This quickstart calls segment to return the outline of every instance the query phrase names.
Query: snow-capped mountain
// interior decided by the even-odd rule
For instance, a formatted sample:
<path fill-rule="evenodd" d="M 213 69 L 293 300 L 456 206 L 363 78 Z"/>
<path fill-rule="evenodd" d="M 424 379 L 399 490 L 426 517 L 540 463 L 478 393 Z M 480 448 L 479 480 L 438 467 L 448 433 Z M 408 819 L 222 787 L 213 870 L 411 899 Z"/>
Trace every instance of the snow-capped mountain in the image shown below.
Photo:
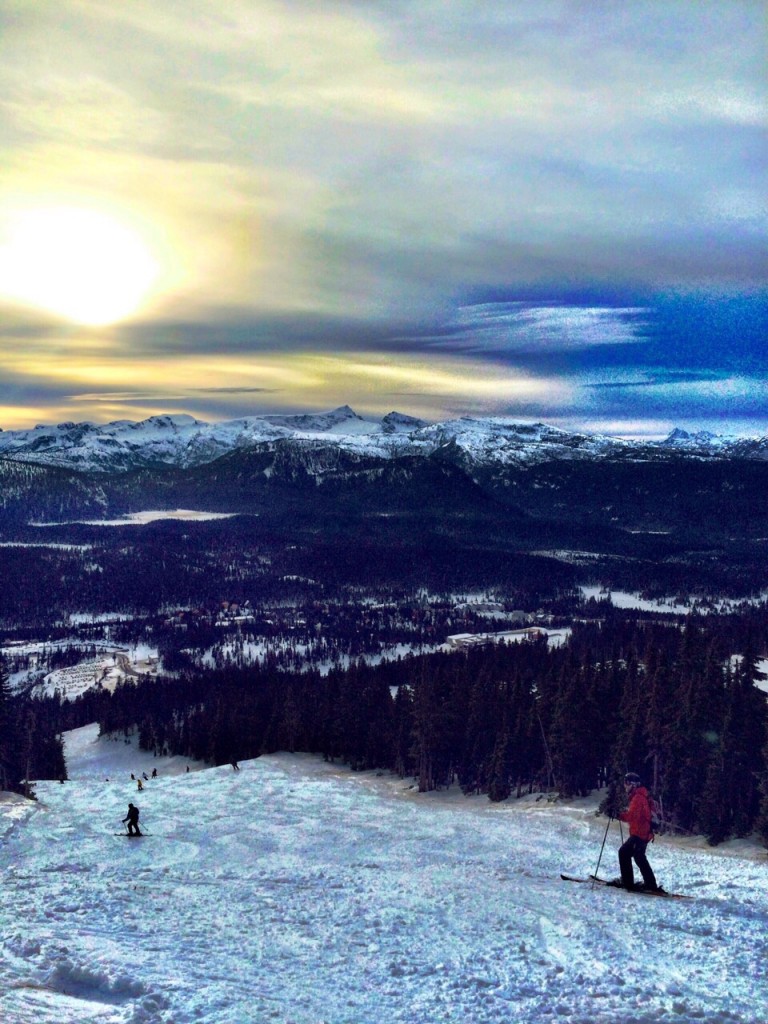
<path fill-rule="evenodd" d="M 423 421 L 394 412 L 380 420 L 364 419 L 346 405 L 328 413 L 288 415 L 266 415 L 213 423 L 208 423 L 183 414 L 155 416 L 140 422 L 121 420 L 102 425 L 67 422 L 54 426 L 40 425 L 30 430 L 0 431 L 0 455 L 25 461 L 93 472 L 112 472 L 165 465 L 183 468 L 206 464 L 225 454 L 279 440 L 294 439 L 305 442 L 324 440 L 350 449 L 370 448 L 371 454 L 390 456 L 393 443 L 426 426 Z"/>
<path fill-rule="evenodd" d="M 395 411 L 379 419 L 360 416 L 347 405 L 326 413 L 286 415 L 271 414 L 211 423 L 186 415 L 161 415 L 139 422 L 121 420 L 103 425 L 67 422 L 54 426 L 41 425 L 29 430 L 0 431 L 0 457 L 91 472 L 118 472 L 142 468 L 168 466 L 187 468 L 207 464 L 228 453 L 283 442 L 295 442 L 300 449 L 328 447 L 363 456 L 389 459 L 401 456 L 449 453 L 461 466 L 514 466 L 561 460 L 643 460 L 665 458 L 674 453 L 700 458 L 768 458 L 768 438 L 726 438 L 703 431 L 693 434 L 677 429 L 660 442 L 637 442 L 596 434 L 571 432 L 541 423 L 522 423 L 506 418 L 463 418 L 430 424 Z"/>

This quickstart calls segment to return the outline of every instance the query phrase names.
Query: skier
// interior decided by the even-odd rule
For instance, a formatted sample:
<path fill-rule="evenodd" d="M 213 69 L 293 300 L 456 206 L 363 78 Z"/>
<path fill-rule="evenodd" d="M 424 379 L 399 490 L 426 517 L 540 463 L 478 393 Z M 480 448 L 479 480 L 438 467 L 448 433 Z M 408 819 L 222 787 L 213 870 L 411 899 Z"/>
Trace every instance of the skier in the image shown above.
<path fill-rule="evenodd" d="M 128 835 L 142 836 L 139 826 L 139 808 L 132 803 L 129 802 L 127 816 L 122 821 L 127 824 L 127 831 Z"/>
<path fill-rule="evenodd" d="M 624 785 L 629 801 L 627 810 L 618 815 L 620 820 L 628 823 L 630 836 L 620 848 L 618 854 L 621 876 L 621 886 L 632 891 L 635 887 L 632 860 L 640 870 L 643 880 L 642 888 L 656 892 L 662 891 L 657 882 L 646 856 L 646 847 L 653 837 L 651 826 L 652 810 L 648 791 L 642 784 L 640 777 L 635 773 L 629 772 L 624 777 Z"/>

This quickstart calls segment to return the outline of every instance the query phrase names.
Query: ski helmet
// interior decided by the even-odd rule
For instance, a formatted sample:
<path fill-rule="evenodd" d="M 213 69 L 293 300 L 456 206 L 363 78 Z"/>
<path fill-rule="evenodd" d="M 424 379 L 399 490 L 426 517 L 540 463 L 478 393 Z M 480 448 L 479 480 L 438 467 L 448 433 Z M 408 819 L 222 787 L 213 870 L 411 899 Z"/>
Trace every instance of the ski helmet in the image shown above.
<path fill-rule="evenodd" d="M 629 785 L 635 787 L 641 785 L 641 780 L 639 775 L 633 772 L 627 772 L 624 777 L 624 784 Z"/>

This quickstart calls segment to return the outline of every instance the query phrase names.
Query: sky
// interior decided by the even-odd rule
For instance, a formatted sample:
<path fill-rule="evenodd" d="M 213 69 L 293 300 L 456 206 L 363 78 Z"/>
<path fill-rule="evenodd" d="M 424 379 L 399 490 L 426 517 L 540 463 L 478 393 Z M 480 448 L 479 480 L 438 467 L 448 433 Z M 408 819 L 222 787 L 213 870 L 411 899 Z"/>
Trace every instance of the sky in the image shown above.
<path fill-rule="evenodd" d="M 207 420 L 350 405 L 362 415 L 398 411 L 430 419 L 494 415 L 628 436 L 662 436 L 676 426 L 740 434 L 768 434 L 767 55 L 766 3 L 755 0 L 483 0 L 227 0 L 0 0 L 0 427 L 7 430 L 65 421 L 105 422 L 180 411 Z"/>

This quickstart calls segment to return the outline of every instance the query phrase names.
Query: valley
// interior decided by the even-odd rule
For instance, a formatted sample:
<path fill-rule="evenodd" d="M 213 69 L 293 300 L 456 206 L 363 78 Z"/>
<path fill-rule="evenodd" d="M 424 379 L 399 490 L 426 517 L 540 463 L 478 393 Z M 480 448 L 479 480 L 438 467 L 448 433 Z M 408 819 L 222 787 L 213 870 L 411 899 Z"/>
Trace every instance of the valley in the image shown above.
<path fill-rule="evenodd" d="M 55 735 L 97 720 L 105 732 L 137 732 L 143 747 L 220 763 L 279 749 L 308 750 L 363 768 L 382 767 L 417 778 L 422 791 L 454 785 L 501 800 L 536 785 L 585 794 L 631 759 L 651 763 L 675 824 L 705 832 L 716 842 L 745 828 L 761 827 L 764 699 L 757 687 L 768 648 L 766 610 L 767 464 L 757 439 L 750 450 L 702 436 L 639 444 L 499 421 L 463 421 L 427 426 L 402 417 L 369 423 L 345 407 L 325 416 L 277 423 L 217 427 L 217 446 L 201 444 L 205 425 L 171 417 L 86 430 L 67 425 L 37 433 L 25 450 L 4 440 L 0 497 L 0 642 L 9 690 L 28 703 L 28 738 L 39 727 L 48 737 L 43 755 L 29 738 L 23 748 L 39 778 L 65 773 Z M 735 781 L 724 767 L 727 744 L 746 744 L 757 761 L 740 811 L 718 817 L 715 793 L 732 793 Z M 684 701 L 679 733 L 697 748 L 687 768 L 678 738 L 668 737 L 662 710 Z M 743 736 L 729 736 L 735 714 L 746 716 Z M 568 731 L 584 731 L 585 750 L 574 750 Z M 703 725 L 691 691 L 709 702 Z M 121 455 L 110 468 L 104 454 L 116 444 Z"/>

